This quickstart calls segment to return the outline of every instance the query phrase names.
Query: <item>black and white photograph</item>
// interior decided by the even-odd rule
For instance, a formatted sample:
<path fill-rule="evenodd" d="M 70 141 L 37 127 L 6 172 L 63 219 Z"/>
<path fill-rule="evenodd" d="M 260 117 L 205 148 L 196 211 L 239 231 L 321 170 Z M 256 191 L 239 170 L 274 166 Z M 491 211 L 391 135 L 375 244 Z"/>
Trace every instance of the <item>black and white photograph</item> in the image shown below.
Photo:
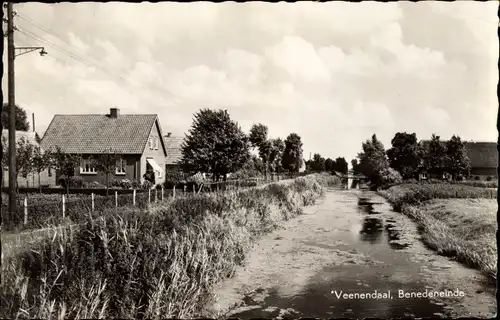
<path fill-rule="evenodd" d="M 3 2 L 1 145 L 1 252 L 0 319 L 179 319 L 420 318 L 496 318 L 498 201 L 499 37 L 499 1 L 420 1 L 174 2 Z"/>

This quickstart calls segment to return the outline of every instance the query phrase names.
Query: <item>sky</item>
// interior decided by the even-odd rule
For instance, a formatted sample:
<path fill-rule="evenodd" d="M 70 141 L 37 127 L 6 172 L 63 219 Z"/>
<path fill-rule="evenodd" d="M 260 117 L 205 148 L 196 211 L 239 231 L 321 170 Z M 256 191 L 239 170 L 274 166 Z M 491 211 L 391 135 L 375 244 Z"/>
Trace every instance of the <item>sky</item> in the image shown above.
<path fill-rule="evenodd" d="M 35 114 L 36 131 L 43 134 L 55 114 L 105 114 L 115 106 L 122 113 L 158 113 L 163 132 L 182 137 L 192 125 L 192 115 L 201 108 L 226 109 L 247 133 L 254 122 L 268 125 L 270 138 L 284 138 L 292 132 L 301 135 L 305 159 L 316 152 L 327 158 L 345 157 L 349 162 L 361 149 L 361 143 L 375 133 L 388 149 L 395 132 L 416 132 L 418 139 L 427 139 L 434 133 L 446 139 L 457 133 L 463 140 L 496 141 L 498 62 L 498 2 L 459 1 L 455 2 L 329 3 L 202 2 L 184 3 L 62 3 L 56 4 L 28 3 L 15 5 L 16 46 L 43 46 L 49 54 L 42 57 L 35 52 L 16 57 L 16 103 L 27 111 L 29 120 Z M 1 83 L 6 95 L 7 81 L 6 74 Z"/>

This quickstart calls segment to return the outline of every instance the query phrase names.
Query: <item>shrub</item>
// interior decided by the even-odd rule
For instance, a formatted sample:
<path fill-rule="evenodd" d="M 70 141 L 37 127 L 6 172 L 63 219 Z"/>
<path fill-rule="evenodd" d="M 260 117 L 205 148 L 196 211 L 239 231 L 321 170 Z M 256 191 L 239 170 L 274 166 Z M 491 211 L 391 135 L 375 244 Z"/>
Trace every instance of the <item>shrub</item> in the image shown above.
<path fill-rule="evenodd" d="M 476 180 L 480 180 L 480 177 L 479 176 L 475 176 L 474 179 L 474 180 L 478 181 Z"/>
<path fill-rule="evenodd" d="M 486 180 L 488 181 L 492 181 L 493 179 L 493 177 L 492 176 L 488 176 Z"/>
<path fill-rule="evenodd" d="M 132 187 L 132 181 L 131 181 L 127 179 L 122 179 L 120 180 L 112 180 L 111 185 L 112 187 L 116 188 L 127 189 L 131 189 Z"/>
<path fill-rule="evenodd" d="M 393 168 L 389 167 L 390 168 L 383 169 L 380 173 L 381 180 L 382 184 L 386 186 L 390 186 L 398 184 L 401 184 L 403 180 L 401 174 Z"/>
<path fill-rule="evenodd" d="M 106 188 L 106 186 L 97 181 L 93 181 L 91 182 L 85 182 L 84 184 L 84 188 L 95 189 L 102 189 Z"/>
<path fill-rule="evenodd" d="M 149 189 L 153 187 L 153 183 L 149 182 L 151 181 L 145 180 L 141 185 L 141 189 Z"/>

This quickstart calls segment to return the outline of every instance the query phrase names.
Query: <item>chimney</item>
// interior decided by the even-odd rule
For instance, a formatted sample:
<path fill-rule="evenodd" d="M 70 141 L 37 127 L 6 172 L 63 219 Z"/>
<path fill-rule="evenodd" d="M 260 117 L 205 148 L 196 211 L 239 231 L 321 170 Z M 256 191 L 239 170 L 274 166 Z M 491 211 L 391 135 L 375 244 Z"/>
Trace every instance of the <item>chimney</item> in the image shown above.
<path fill-rule="evenodd" d="M 166 137 L 170 137 L 171 136 L 171 132 L 168 132 L 166 136 Z"/>
<path fill-rule="evenodd" d="M 117 108 L 110 108 L 110 118 L 116 118 L 114 119 L 118 118 L 119 114 L 119 109 Z"/>
<path fill-rule="evenodd" d="M 33 112 L 32 114 L 32 122 L 33 132 L 35 132 L 35 116 Z"/>

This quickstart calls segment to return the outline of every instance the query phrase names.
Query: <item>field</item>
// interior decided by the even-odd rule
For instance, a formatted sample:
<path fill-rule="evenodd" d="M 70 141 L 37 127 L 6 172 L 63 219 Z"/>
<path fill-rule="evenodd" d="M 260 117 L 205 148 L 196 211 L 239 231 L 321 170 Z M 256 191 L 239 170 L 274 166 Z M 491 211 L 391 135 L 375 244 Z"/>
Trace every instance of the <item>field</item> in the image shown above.
<path fill-rule="evenodd" d="M 493 200 L 491 191 L 486 189 L 455 184 L 428 184 L 410 185 L 406 184 L 392 187 L 385 191 L 379 192 L 384 196 L 394 205 L 395 209 L 415 219 L 419 225 L 422 231 L 423 240 L 427 245 L 441 254 L 454 257 L 458 260 L 485 273 L 489 278 L 496 279 L 497 261 L 496 236 L 497 224 L 496 219 L 498 207 L 495 191 Z"/>
<path fill-rule="evenodd" d="M 293 180 L 289 180 L 244 190 L 215 194 L 203 194 L 175 199 L 168 204 L 157 205 L 146 211 L 136 208 L 131 208 L 109 212 L 98 218 L 91 217 L 78 229 L 53 231 L 50 238 L 36 239 L 3 259 L 3 277 L 1 285 L 1 317 L 14 318 L 18 316 L 29 318 L 157 318 L 186 318 L 200 315 L 205 304 L 212 298 L 211 291 L 215 283 L 232 275 L 237 265 L 244 263 L 246 254 L 256 239 L 279 226 L 281 222 L 301 214 L 303 206 L 314 204 L 317 199 L 323 195 L 327 186 L 340 184 L 337 178 L 330 176 L 311 175 Z"/>

